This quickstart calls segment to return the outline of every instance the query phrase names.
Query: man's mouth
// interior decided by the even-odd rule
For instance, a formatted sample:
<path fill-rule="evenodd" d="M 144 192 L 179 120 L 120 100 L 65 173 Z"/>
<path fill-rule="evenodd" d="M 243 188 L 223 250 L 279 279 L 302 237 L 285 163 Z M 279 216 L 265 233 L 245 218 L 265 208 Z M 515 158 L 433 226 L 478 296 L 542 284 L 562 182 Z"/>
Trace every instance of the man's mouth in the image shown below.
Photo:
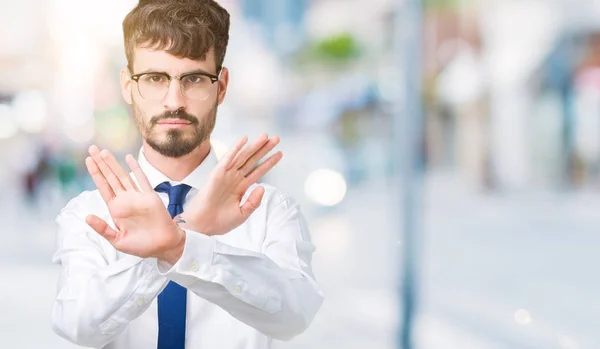
<path fill-rule="evenodd" d="M 177 119 L 164 119 L 166 120 L 162 120 L 157 123 L 160 127 L 171 128 L 171 129 L 176 128 L 183 128 L 187 126 L 191 125 L 191 122 L 185 120 Z"/>
<path fill-rule="evenodd" d="M 192 123 L 190 122 L 185 120 L 177 119 L 166 119 L 158 122 L 159 125 L 188 125 Z"/>

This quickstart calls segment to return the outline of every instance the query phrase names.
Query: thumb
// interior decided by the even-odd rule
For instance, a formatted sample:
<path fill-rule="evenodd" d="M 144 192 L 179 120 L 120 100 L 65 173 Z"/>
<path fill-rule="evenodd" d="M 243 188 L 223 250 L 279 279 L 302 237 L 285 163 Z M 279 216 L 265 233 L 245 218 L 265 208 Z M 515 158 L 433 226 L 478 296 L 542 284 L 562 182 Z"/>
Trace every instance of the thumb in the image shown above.
<path fill-rule="evenodd" d="M 259 207 L 263 197 L 265 190 L 263 186 L 258 186 L 253 190 L 244 204 L 240 208 L 243 217 L 246 219 Z"/>
<path fill-rule="evenodd" d="M 99 235 L 103 236 L 106 240 L 112 244 L 117 234 L 117 232 L 113 229 L 102 219 L 94 215 L 88 215 L 85 220 L 88 225 L 94 229 Z"/>

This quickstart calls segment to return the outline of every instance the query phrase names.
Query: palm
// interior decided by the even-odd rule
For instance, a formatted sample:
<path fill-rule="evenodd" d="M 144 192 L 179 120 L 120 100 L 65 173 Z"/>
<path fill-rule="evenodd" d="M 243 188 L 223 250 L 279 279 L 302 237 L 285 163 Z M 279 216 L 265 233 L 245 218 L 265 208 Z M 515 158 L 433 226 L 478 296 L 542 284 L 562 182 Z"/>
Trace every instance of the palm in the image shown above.
<path fill-rule="evenodd" d="M 212 171 L 206 184 L 200 190 L 197 196 L 190 204 L 187 211 L 201 214 L 205 217 L 212 217 L 211 222 L 212 229 L 224 232 L 229 231 L 242 224 L 245 220 L 244 214 L 240 204 L 244 194 L 248 188 L 248 184 L 244 182 L 245 178 L 241 172 L 237 171 L 225 171 L 222 163 Z"/>
<path fill-rule="evenodd" d="M 242 199 L 249 187 L 280 161 L 281 153 L 279 152 L 271 156 L 258 166 L 253 167 L 261 158 L 277 145 L 279 141 L 278 137 L 269 140 L 264 134 L 250 146 L 241 150 L 247 139 L 243 138 L 236 145 L 219 163 L 211 173 L 207 182 L 188 206 L 184 214 L 186 221 L 193 229 L 208 235 L 218 235 L 227 233 L 242 224 L 260 204 L 265 189 L 261 187 L 254 189 L 244 204 L 241 203 Z"/>
<path fill-rule="evenodd" d="M 119 251 L 144 258 L 149 257 L 165 257 L 171 252 L 175 246 L 179 246 L 183 238 L 182 233 L 173 222 L 164 205 L 135 160 L 131 155 L 126 156 L 126 160 L 134 174 L 140 187 L 133 181 L 129 173 L 124 170 L 109 152 L 100 153 L 94 145 L 90 150 L 92 157 L 86 158 L 86 165 L 101 195 L 107 206 L 116 229 L 111 228 L 103 219 L 93 215 L 86 217 L 86 221 L 94 230 L 105 238 Z"/>
<path fill-rule="evenodd" d="M 117 229 L 114 241 L 115 248 L 123 252 L 143 257 L 151 256 L 162 246 L 168 245 L 172 236 L 163 233 L 170 229 L 170 225 L 164 223 L 171 223 L 171 219 L 158 195 L 153 192 L 144 193 L 140 192 L 123 192 L 118 195 L 108 203 L 108 209 Z"/>

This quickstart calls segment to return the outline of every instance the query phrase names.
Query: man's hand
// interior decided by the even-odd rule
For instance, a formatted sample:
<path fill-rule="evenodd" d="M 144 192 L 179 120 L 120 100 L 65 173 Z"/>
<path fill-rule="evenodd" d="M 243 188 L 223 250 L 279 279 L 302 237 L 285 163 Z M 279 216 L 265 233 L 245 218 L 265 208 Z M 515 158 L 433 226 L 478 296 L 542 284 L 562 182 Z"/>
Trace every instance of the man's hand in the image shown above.
<path fill-rule="evenodd" d="M 102 236 L 119 251 L 144 258 L 153 257 L 175 264 L 182 254 L 185 240 L 185 232 L 177 227 L 173 221 L 160 198 L 154 190 L 136 160 L 130 155 L 126 155 L 126 161 L 135 176 L 140 188 L 135 183 L 130 176 L 118 163 L 113 155 L 107 149 L 100 152 L 96 146 L 91 146 L 89 150 L 90 155 L 85 161 L 88 170 L 103 199 L 106 203 L 117 230 L 112 229 L 105 221 L 94 215 L 86 216 L 86 223 Z"/>
<path fill-rule="evenodd" d="M 245 203 L 241 206 L 241 201 L 248 188 L 278 163 L 282 157 L 282 153 L 279 151 L 269 157 L 259 165 L 255 167 L 257 163 L 279 143 L 279 137 L 275 136 L 269 139 L 268 134 L 263 134 L 250 145 L 242 149 L 248 139 L 244 136 L 238 142 L 220 161 L 210 174 L 207 182 L 186 208 L 184 212 L 177 217 L 186 222 L 180 226 L 208 235 L 221 235 L 227 233 L 245 222 L 250 215 L 259 207 L 264 193 L 264 188 L 259 186 L 253 190 Z"/>

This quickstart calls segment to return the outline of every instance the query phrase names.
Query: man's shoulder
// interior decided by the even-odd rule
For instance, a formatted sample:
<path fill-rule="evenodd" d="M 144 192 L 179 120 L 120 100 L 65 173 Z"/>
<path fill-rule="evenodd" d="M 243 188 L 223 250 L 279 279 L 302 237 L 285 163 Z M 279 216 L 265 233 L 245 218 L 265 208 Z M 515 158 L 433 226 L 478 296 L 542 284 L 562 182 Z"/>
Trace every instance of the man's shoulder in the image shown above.
<path fill-rule="evenodd" d="M 277 205 L 285 201 L 293 201 L 293 199 L 289 193 L 280 189 L 273 185 L 265 183 L 255 183 L 249 187 L 246 193 L 246 199 L 253 190 L 259 186 L 263 187 L 265 191 L 263 197 L 262 204 Z"/>
<path fill-rule="evenodd" d="M 60 216 L 68 212 L 84 212 L 87 214 L 94 212 L 99 212 L 105 209 L 105 204 L 100 195 L 99 191 L 97 190 L 91 190 L 83 191 L 78 195 L 69 200 L 67 204 L 61 209 Z"/>

